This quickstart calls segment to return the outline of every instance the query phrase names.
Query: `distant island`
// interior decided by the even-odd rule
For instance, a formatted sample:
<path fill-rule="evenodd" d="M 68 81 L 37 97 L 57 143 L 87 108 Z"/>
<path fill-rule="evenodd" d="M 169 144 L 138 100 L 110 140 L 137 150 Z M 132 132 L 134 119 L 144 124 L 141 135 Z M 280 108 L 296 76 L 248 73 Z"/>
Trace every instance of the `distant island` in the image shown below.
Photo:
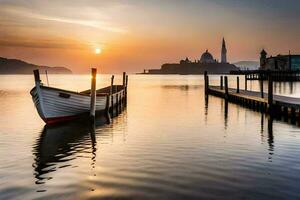
<path fill-rule="evenodd" d="M 211 74 L 228 74 L 231 72 L 229 71 L 234 71 L 239 70 L 239 68 L 233 64 L 230 64 L 227 60 L 227 50 L 225 42 L 225 39 L 223 38 L 221 50 L 221 60 L 220 62 L 213 57 L 211 53 L 207 50 L 202 54 L 199 60 L 192 61 L 188 58 L 182 60 L 178 63 L 167 63 L 162 65 L 160 69 L 145 69 L 143 73 L 140 74 L 180 74 L 184 75 L 195 74 L 202 74 L 206 71 Z"/>
<path fill-rule="evenodd" d="M 56 67 L 42 66 L 29 63 L 26 62 L 21 60 L 15 59 L 11 59 L 0 57 L 0 74 L 32 74 L 34 69 L 39 69 L 40 71 L 40 73 L 45 73 L 46 69 L 47 71 L 47 73 L 54 74 L 70 74 L 73 72 L 69 69 L 64 67 Z"/>
<path fill-rule="evenodd" d="M 238 61 L 240 62 L 232 63 L 241 69 L 242 70 L 258 70 L 260 66 L 260 65 L 259 61 Z"/>

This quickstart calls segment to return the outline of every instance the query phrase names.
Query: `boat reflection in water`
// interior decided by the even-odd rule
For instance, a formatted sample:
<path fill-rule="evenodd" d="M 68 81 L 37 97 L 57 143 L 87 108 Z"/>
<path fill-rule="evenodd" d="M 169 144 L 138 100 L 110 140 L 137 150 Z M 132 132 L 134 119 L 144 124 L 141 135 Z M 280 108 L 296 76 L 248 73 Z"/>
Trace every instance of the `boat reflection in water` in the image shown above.
<path fill-rule="evenodd" d="M 90 122 L 81 120 L 79 121 L 75 121 L 60 125 L 50 126 L 45 125 L 45 126 L 40 136 L 37 140 L 33 148 L 34 161 L 33 165 L 34 169 L 34 175 L 36 179 L 36 184 L 44 184 L 44 182 L 53 178 L 50 172 L 58 171 L 60 168 L 71 167 L 71 161 L 79 157 L 79 154 L 90 155 L 92 168 L 95 163 L 96 153 L 96 142 L 95 131 L 96 127 L 98 127 L 107 123 L 107 119 L 104 117 L 101 118 L 97 118 L 96 124 L 91 125 Z"/>

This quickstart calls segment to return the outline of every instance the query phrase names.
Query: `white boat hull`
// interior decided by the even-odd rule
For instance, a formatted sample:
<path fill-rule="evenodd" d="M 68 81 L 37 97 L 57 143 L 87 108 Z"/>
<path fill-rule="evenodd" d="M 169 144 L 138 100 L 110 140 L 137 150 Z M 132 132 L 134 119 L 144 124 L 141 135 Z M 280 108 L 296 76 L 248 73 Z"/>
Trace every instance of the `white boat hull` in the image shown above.
<path fill-rule="evenodd" d="M 32 98 L 36 108 L 41 118 L 48 124 L 56 123 L 56 122 L 68 120 L 76 118 L 82 114 L 89 113 L 90 109 L 90 95 L 86 94 L 69 91 L 59 89 L 45 86 L 38 85 L 31 90 Z M 107 94 L 97 94 L 96 101 L 96 112 L 103 111 L 105 110 L 108 96 Z M 123 94 L 124 89 L 112 95 L 114 105 L 117 101 L 117 94 L 122 100 L 124 93 Z M 109 107 L 111 107 L 111 101 L 109 101 Z"/>

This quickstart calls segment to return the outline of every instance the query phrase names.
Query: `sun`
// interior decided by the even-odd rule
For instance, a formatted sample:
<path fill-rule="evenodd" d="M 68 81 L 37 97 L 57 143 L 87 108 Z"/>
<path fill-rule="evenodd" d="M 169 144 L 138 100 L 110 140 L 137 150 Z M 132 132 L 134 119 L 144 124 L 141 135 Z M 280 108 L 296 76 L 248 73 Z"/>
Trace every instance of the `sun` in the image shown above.
<path fill-rule="evenodd" d="M 96 48 L 95 50 L 95 54 L 100 54 L 102 52 L 101 48 Z"/>

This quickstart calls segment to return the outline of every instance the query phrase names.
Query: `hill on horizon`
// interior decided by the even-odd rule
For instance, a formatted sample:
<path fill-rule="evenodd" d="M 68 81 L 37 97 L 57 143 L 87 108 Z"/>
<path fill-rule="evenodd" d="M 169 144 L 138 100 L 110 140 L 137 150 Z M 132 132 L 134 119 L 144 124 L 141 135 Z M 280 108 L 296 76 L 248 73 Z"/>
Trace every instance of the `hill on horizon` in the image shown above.
<path fill-rule="evenodd" d="M 40 70 L 40 73 L 45 73 L 46 69 L 49 74 L 71 74 L 72 72 L 71 70 L 65 67 L 56 67 L 42 66 L 34 64 L 28 63 L 24 61 L 17 59 L 10 59 L 2 57 L 0 57 L 0 74 L 32 74 L 33 72 L 33 70 L 38 69 Z"/>
<path fill-rule="evenodd" d="M 256 70 L 260 67 L 260 63 L 257 61 L 238 61 L 240 62 L 232 63 L 241 69 L 242 70 L 248 69 L 251 70 Z"/>

